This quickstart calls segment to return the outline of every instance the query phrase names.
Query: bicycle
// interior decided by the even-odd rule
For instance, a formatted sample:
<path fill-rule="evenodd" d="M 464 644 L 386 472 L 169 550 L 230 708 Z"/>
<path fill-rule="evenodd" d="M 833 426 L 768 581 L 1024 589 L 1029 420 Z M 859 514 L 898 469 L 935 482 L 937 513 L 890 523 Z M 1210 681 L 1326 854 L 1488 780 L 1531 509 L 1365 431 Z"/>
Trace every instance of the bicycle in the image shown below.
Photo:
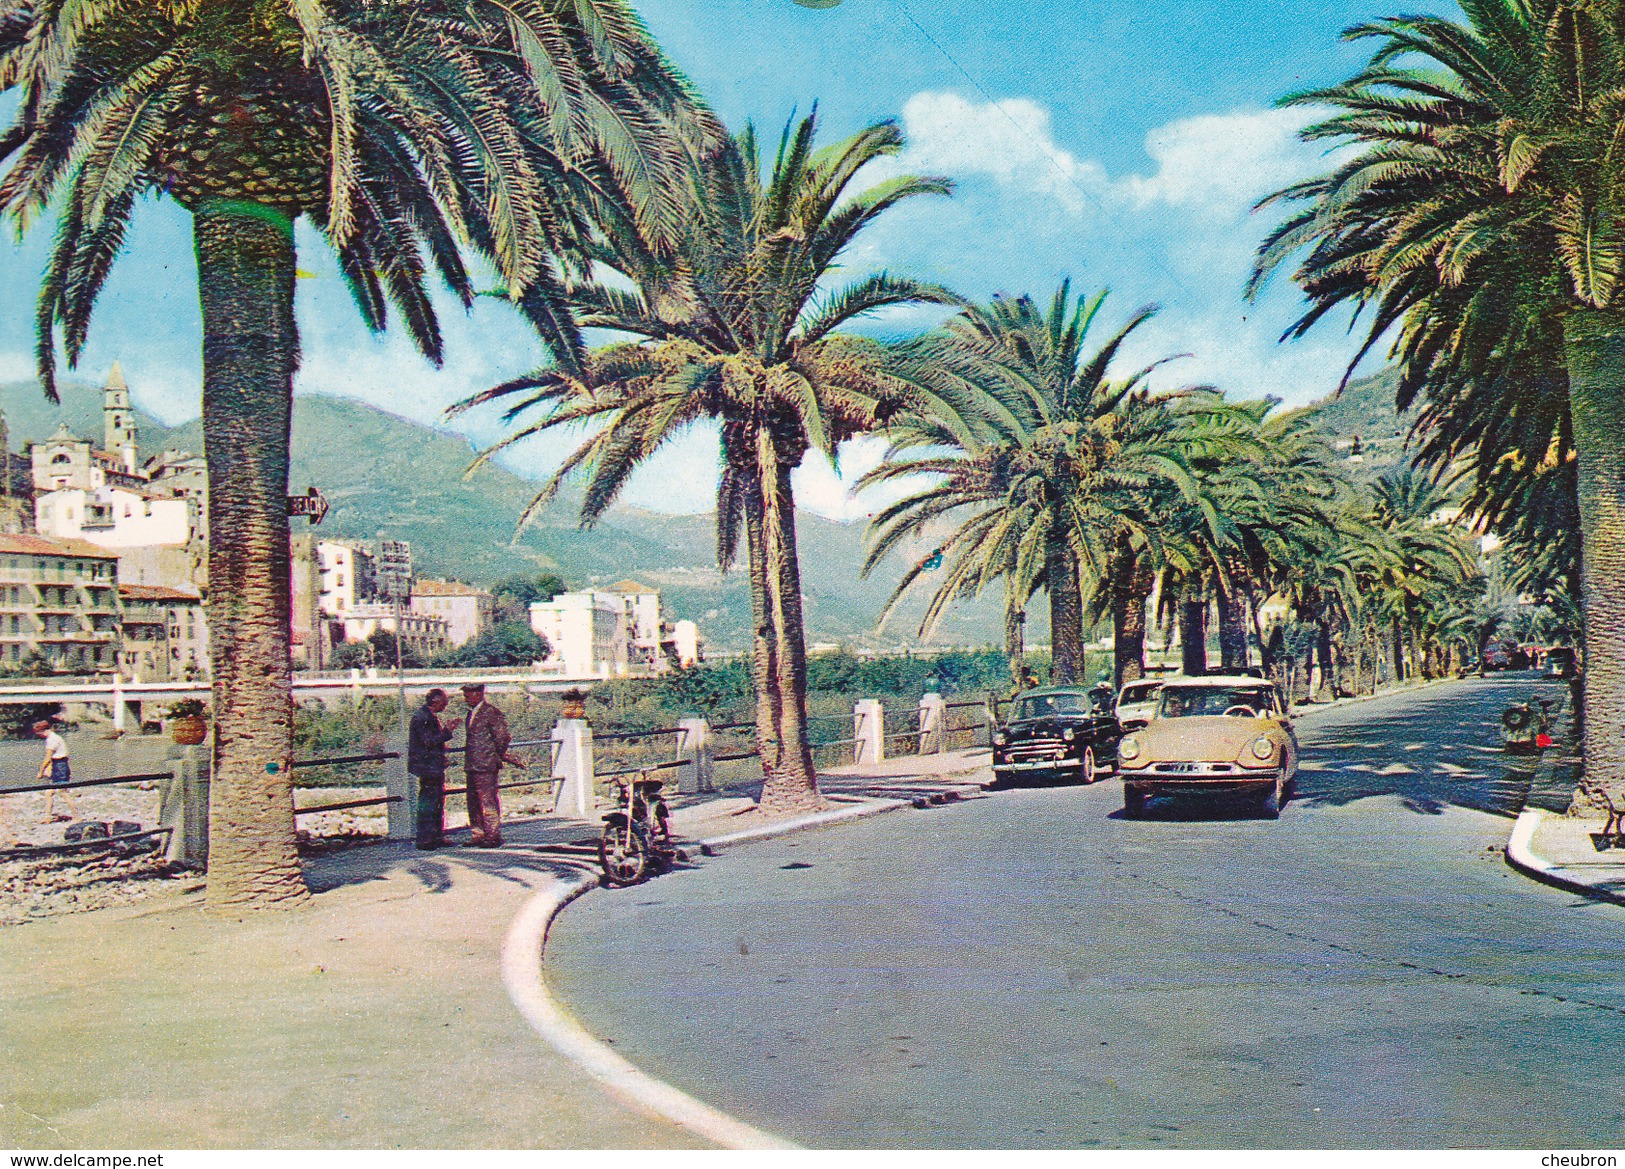
<path fill-rule="evenodd" d="M 663 798 L 663 782 L 658 779 L 650 779 L 647 772 L 640 772 L 635 780 L 628 782 L 617 776 L 610 780 L 619 792 L 615 809 L 605 814 L 598 850 L 605 883 L 611 886 L 630 886 L 641 882 L 680 854 L 671 843 L 668 808 Z"/>

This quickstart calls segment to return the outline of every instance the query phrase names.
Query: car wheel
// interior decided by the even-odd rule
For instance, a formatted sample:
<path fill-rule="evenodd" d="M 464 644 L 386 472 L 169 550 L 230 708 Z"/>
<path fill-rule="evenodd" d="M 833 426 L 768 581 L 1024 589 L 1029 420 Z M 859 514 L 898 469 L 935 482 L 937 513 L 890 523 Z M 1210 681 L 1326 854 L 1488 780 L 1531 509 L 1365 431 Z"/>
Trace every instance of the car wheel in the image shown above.
<path fill-rule="evenodd" d="M 1086 747 L 1082 761 L 1081 773 L 1082 781 L 1085 785 L 1094 783 L 1098 777 L 1094 753 L 1092 747 Z"/>
<path fill-rule="evenodd" d="M 1259 803 L 1259 813 L 1262 818 L 1273 820 L 1279 818 L 1280 808 L 1280 798 L 1281 790 L 1278 782 L 1265 792 Z"/>
<path fill-rule="evenodd" d="M 1147 797 L 1145 792 L 1142 788 L 1132 785 L 1124 785 L 1124 813 L 1127 818 L 1135 818 L 1141 816 L 1144 811 Z"/>

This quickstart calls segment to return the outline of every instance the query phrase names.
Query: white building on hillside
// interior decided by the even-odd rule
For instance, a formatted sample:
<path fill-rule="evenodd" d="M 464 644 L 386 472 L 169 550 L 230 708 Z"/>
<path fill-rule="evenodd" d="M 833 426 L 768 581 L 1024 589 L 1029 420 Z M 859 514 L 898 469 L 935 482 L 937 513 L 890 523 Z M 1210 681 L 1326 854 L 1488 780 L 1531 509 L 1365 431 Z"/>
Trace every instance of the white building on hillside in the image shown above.
<path fill-rule="evenodd" d="M 119 486 L 104 485 L 91 490 L 67 487 L 35 495 L 35 527 L 41 534 L 59 538 L 82 539 L 111 550 L 157 545 L 184 546 L 190 538 L 189 506 L 185 500 L 155 496 L 147 492 Z"/>

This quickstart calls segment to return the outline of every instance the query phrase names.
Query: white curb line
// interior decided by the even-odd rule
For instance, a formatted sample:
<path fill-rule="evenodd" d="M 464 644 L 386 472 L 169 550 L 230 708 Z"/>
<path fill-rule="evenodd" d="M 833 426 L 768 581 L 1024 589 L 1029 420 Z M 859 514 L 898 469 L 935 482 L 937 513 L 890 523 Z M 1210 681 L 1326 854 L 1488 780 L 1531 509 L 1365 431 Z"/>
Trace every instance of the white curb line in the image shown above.
<path fill-rule="evenodd" d="M 570 1016 L 548 990 L 541 973 L 542 956 L 551 923 L 565 906 L 599 884 L 596 876 L 583 873 L 572 879 L 554 878 L 525 904 L 511 925 L 501 948 L 502 979 L 510 998 L 531 1027 L 556 1050 L 594 1077 L 617 1099 L 670 1122 L 718 1146 L 731 1149 L 798 1149 L 797 1145 L 731 1117 L 645 1073 L 598 1040 Z M 889 799 L 806 816 L 701 841 L 698 848 L 707 855 L 734 844 L 775 837 L 805 829 L 846 822 L 913 806 L 910 801 Z"/>
<path fill-rule="evenodd" d="M 713 1144 L 730 1149 L 782 1149 L 799 1147 L 732 1118 L 643 1072 L 595 1038 L 574 1020 L 550 993 L 541 975 L 541 957 L 549 928 L 560 909 L 598 884 L 595 876 L 582 875 L 573 879 L 555 878 L 525 905 L 510 927 L 501 949 L 502 977 L 509 996 L 531 1027 L 549 1044 L 600 1082 L 613 1096 L 637 1108 L 667 1120 Z"/>
<path fill-rule="evenodd" d="M 1541 857 L 1532 850 L 1533 834 L 1549 814 L 1543 810 L 1526 808 L 1520 814 L 1515 824 L 1505 850 L 1505 856 L 1510 866 L 1537 881 L 1594 899 L 1625 904 L 1625 896 L 1616 891 L 1604 889 L 1562 874 L 1561 867 Z"/>

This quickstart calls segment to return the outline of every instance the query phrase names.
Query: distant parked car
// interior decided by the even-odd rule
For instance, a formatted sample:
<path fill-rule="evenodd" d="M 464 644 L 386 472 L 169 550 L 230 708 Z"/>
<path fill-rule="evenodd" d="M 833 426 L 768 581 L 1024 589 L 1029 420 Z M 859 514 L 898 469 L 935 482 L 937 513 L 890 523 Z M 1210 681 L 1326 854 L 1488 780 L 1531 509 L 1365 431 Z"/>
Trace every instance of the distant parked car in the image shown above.
<path fill-rule="evenodd" d="M 1505 646 L 1493 643 L 1485 647 L 1482 659 L 1482 668 L 1487 671 L 1496 671 L 1511 668 L 1511 657 Z"/>
<path fill-rule="evenodd" d="M 1119 768 L 1124 784 L 1124 811 L 1129 816 L 1141 814 L 1147 799 L 1157 795 L 1250 794 L 1256 796 L 1260 813 L 1269 818 L 1278 817 L 1281 799 L 1295 777 L 1299 751 L 1292 724 L 1278 690 L 1272 685 L 1242 674 L 1170 679 L 1161 690 L 1156 716 L 1146 726 L 1123 737 L 1118 747 Z"/>
<path fill-rule="evenodd" d="M 1571 678 L 1575 676 L 1577 668 L 1576 652 L 1573 648 L 1560 646 L 1547 650 L 1543 671 L 1547 677 L 1558 678 Z"/>
<path fill-rule="evenodd" d="M 1111 708 L 1110 689 L 1075 687 L 1048 687 L 1025 692 L 1014 699 L 1008 721 L 993 733 L 993 773 L 997 782 L 1010 782 L 1018 778 L 1074 778 L 1088 784 L 1114 768 L 1121 731 Z"/>
<path fill-rule="evenodd" d="M 1140 680 L 1124 684 L 1118 694 L 1115 705 L 1115 715 L 1122 729 L 1126 732 L 1144 726 L 1154 716 L 1158 696 L 1164 684 L 1163 680 Z"/>

